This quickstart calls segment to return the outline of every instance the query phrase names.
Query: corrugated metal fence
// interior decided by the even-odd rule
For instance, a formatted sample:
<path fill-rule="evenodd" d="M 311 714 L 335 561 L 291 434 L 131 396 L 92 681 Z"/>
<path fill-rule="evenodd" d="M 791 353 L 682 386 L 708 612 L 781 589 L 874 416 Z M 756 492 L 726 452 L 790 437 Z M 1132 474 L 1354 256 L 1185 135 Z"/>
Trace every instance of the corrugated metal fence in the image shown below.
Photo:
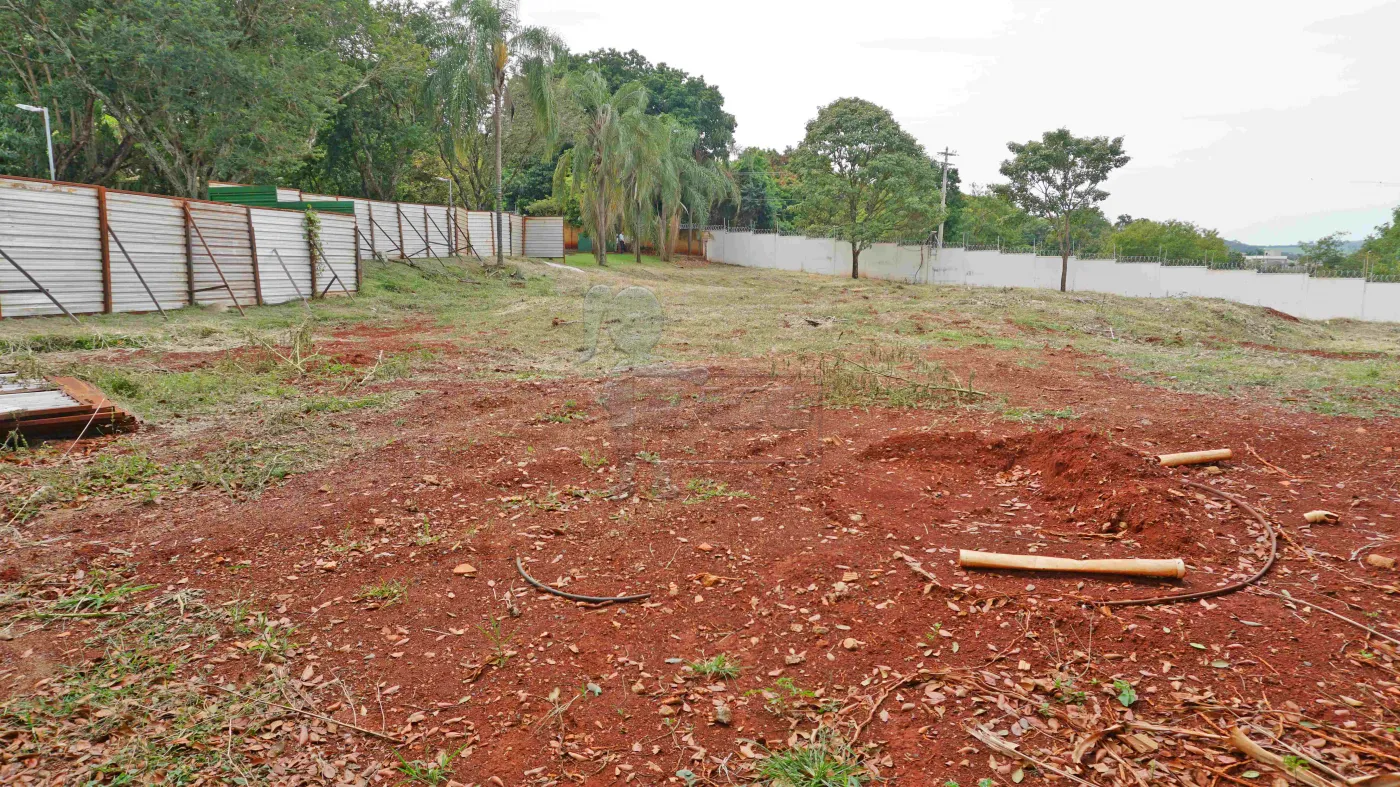
<path fill-rule="evenodd" d="M 362 282 L 362 259 L 373 255 L 388 258 L 444 257 L 457 254 L 494 255 L 494 215 L 489 212 L 316 195 L 281 189 L 288 201 L 353 201 L 355 214 L 317 213 L 319 230 L 309 234 L 306 215 L 300 211 L 191 200 L 0 175 L 0 248 L 15 264 L 0 257 L 0 317 L 117 312 L 147 312 L 202 303 L 243 307 L 357 292 Z M 544 257 L 564 257 L 562 220 L 557 217 L 510 217 L 504 246 L 511 254 Z"/>

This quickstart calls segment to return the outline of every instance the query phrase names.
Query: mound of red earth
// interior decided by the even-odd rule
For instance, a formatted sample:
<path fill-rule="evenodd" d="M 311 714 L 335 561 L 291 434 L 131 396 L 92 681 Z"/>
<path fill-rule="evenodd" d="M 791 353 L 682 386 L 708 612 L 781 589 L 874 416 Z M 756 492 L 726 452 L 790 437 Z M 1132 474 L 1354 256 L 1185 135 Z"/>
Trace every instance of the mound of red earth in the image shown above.
<path fill-rule="evenodd" d="M 899 434 L 869 446 L 860 458 L 927 473 L 938 497 L 983 499 L 989 489 L 992 499 L 973 509 L 972 514 L 1023 510 L 1036 513 L 1041 527 L 1062 532 L 1129 536 L 1151 552 L 1187 558 L 1206 555 L 1193 533 L 1198 528 L 1189 521 L 1201 515 L 1188 510 L 1182 499 L 1189 494 L 1173 481 L 1174 472 L 1158 466 L 1154 459 L 1113 441 L 1103 433 L 1081 429 L 1031 431 L 1017 436 L 995 437 L 973 432 Z M 1014 501 L 998 500 L 1014 490 Z"/>

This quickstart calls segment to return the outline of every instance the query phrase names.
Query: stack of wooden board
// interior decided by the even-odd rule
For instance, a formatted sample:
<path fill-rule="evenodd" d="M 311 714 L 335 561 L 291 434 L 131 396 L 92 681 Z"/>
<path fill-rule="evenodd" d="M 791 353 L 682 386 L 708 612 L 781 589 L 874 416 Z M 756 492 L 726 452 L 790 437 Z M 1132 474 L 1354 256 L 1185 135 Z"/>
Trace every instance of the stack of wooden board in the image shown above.
<path fill-rule="evenodd" d="M 133 431 L 139 427 L 136 419 L 129 413 L 119 408 L 94 387 L 75 378 L 59 377 L 48 380 L 21 379 L 16 373 L 0 373 L 0 441 L 7 440 L 16 432 L 28 441 L 83 435 L 90 436 L 106 433 Z"/>

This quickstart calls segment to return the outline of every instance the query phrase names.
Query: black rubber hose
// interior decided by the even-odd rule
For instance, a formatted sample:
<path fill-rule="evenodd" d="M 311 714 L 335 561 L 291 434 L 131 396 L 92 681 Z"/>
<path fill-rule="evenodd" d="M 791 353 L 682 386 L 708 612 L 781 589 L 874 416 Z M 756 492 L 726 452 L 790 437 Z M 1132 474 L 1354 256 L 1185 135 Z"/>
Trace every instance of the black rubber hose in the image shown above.
<path fill-rule="evenodd" d="M 1274 565 L 1277 554 L 1277 537 L 1274 530 L 1265 517 L 1257 510 L 1237 497 L 1207 485 L 1183 479 L 1181 483 L 1213 494 L 1238 506 L 1248 512 L 1261 524 L 1268 536 L 1269 544 L 1269 554 L 1264 566 L 1250 578 L 1216 589 L 1173 595 L 1133 599 L 1094 601 L 1088 602 L 1096 606 L 1124 606 L 1166 604 L 1197 600 L 1228 594 L 1252 585 L 1264 577 Z"/>
<path fill-rule="evenodd" d="M 515 562 L 516 568 L 522 577 L 532 586 L 544 592 L 574 601 L 597 604 L 618 603 L 624 603 L 644 600 L 650 597 L 651 593 L 624 596 L 600 597 L 575 594 L 554 588 L 535 579 L 526 572 L 520 557 L 516 557 Z"/>

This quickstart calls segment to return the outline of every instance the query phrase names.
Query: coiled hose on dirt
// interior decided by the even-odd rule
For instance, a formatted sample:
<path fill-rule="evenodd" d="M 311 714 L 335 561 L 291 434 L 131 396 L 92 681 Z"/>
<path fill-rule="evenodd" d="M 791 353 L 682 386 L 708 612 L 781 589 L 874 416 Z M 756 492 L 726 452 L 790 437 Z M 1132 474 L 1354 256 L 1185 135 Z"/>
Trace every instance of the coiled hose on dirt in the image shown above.
<path fill-rule="evenodd" d="M 1265 517 L 1256 509 L 1238 497 L 1201 483 L 1183 479 L 1185 485 L 1204 491 L 1227 501 L 1245 510 L 1257 520 L 1267 533 L 1269 544 L 1269 554 L 1263 567 L 1251 577 L 1219 588 L 1180 594 L 1159 596 L 1136 599 L 1108 600 L 1097 600 L 1088 602 L 1096 606 L 1128 606 L 1178 603 L 1225 595 L 1252 585 L 1265 576 L 1275 563 L 1277 552 L 1277 537 L 1275 531 Z"/>

